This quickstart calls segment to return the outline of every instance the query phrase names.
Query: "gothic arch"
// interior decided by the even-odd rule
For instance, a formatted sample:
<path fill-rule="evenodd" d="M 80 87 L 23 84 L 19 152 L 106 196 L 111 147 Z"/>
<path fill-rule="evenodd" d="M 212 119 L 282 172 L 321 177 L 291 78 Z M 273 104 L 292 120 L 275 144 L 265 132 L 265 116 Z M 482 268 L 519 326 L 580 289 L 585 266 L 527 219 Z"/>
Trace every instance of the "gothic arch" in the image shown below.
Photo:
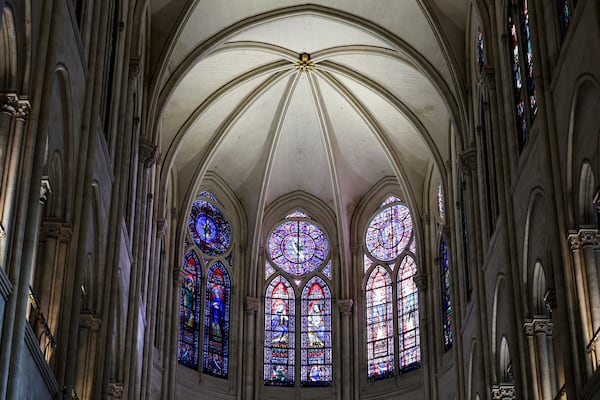
<path fill-rule="evenodd" d="M 534 188 L 530 195 L 526 217 L 523 242 L 522 261 L 520 266 L 521 270 L 522 292 L 523 293 L 522 304 L 524 315 L 529 315 L 534 311 L 530 307 L 534 304 L 531 289 L 533 284 L 534 268 L 537 260 L 541 257 L 546 257 L 547 251 L 547 242 L 544 238 L 547 233 L 547 226 L 545 214 L 545 204 L 546 198 L 542 188 Z"/>
<path fill-rule="evenodd" d="M 491 336 L 491 346 L 492 360 L 498 360 L 500 338 L 504 335 L 504 331 L 500 327 L 498 319 L 498 308 L 503 306 L 503 302 L 505 295 L 505 278 L 503 273 L 497 275 L 492 306 Z M 492 364 L 492 376 L 493 382 L 500 382 L 501 373 L 498 366 L 498 363 L 494 361 Z"/>

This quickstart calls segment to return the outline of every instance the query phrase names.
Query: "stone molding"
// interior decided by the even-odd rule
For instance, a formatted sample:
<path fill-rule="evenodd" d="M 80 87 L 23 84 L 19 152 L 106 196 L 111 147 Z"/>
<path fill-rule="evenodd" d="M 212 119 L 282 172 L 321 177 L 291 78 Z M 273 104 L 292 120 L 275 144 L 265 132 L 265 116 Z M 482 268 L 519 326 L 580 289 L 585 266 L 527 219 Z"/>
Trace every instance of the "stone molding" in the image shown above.
<path fill-rule="evenodd" d="M 17 95 L 13 93 L 8 93 L 0 95 L 0 112 L 5 112 L 12 116 L 12 115 L 16 114 L 17 110 L 19 107 L 19 100 Z"/>
<path fill-rule="evenodd" d="M 352 299 L 342 299 L 337 302 L 337 306 L 340 312 L 343 316 L 348 316 L 352 314 L 353 303 L 354 303 Z"/>
<path fill-rule="evenodd" d="M 93 332 L 97 332 L 101 326 L 103 322 L 92 313 L 82 313 L 80 316 L 80 327 L 83 328 L 88 329 Z"/>
<path fill-rule="evenodd" d="M 513 384 L 502 384 L 498 385 L 494 385 L 491 390 L 491 396 L 493 400 L 512 400 L 516 399 L 515 394 L 515 389 Z"/>
<path fill-rule="evenodd" d="M 598 233 L 598 229 L 580 229 L 576 232 L 573 232 L 568 235 L 568 241 L 571 251 L 579 250 L 584 247 L 591 246 L 595 248 L 600 248 L 600 234 Z"/>
<path fill-rule="evenodd" d="M 143 163 L 145 168 L 149 169 L 155 164 L 158 159 L 158 147 L 152 143 L 143 139 L 140 139 L 139 148 L 139 160 Z"/>
<path fill-rule="evenodd" d="M 259 299 L 254 297 L 246 297 L 246 299 L 244 303 L 244 309 L 246 313 L 253 314 L 257 312 L 259 307 Z"/>
<path fill-rule="evenodd" d="M 123 384 L 118 382 L 110 382 L 106 384 L 106 388 L 105 388 L 108 398 L 117 399 L 121 399 L 123 398 L 124 390 Z"/>
<path fill-rule="evenodd" d="M 523 327 L 527 336 L 531 336 L 542 333 L 546 335 L 551 336 L 553 331 L 553 322 L 549 319 L 533 319 L 532 321 L 524 322 Z"/>
<path fill-rule="evenodd" d="M 60 221 L 44 220 L 41 225 L 40 236 L 40 240 L 45 240 L 51 238 L 57 239 L 64 242 L 70 240 L 72 236 L 72 226 L 69 224 Z"/>

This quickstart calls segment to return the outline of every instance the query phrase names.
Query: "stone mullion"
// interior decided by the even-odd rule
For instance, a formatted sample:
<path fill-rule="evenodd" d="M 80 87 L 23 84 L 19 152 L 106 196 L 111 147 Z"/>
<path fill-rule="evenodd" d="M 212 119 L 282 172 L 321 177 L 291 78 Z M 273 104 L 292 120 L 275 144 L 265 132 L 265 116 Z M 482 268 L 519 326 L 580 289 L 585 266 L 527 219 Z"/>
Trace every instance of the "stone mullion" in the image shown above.
<path fill-rule="evenodd" d="M 353 300 L 351 299 L 338 300 L 337 305 L 341 316 L 342 322 L 341 326 L 342 330 L 340 337 L 342 344 L 341 364 L 339 369 L 338 376 L 341 376 L 341 397 L 344 399 L 352 399 L 354 395 L 354 381 L 350 378 L 353 376 L 352 371 L 352 357 L 350 345 L 351 341 L 350 321 L 353 309 Z"/>
<path fill-rule="evenodd" d="M 259 299 L 254 297 L 247 297 L 244 306 L 245 316 L 245 322 L 244 353 L 245 359 L 243 360 L 244 364 L 243 378 L 244 390 L 242 394 L 242 399 L 255 399 L 255 387 L 254 383 L 260 382 L 260 375 L 259 371 L 255 371 L 256 366 L 255 349 L 257 348 L 256 343 L 256 325 L 257 313 L 259 306 Z"/>

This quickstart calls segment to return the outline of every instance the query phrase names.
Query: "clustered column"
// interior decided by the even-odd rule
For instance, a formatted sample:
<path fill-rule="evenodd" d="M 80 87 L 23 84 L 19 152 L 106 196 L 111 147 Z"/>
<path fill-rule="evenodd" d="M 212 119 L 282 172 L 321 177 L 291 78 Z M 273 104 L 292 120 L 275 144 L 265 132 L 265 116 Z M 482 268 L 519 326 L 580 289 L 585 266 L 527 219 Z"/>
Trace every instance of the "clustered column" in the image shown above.
<path fill-rule="evenodd" d="M 542 399 L 552 399 L 552 376 L 551 360 L 550 356 L 552 353 L 548 345 L 549 341 L 548 338 L 552 336 L 553 324 L 549 318 L 541 318 L 530 321 L 524 324 L 525 333 L 527 337 L 531 353 L 532 365 L 533 369 L 532 374 L 534 378 L 533 383 L 534 388 L 533 392 L 535 397 L 538 398 L 540 393 Z"/>

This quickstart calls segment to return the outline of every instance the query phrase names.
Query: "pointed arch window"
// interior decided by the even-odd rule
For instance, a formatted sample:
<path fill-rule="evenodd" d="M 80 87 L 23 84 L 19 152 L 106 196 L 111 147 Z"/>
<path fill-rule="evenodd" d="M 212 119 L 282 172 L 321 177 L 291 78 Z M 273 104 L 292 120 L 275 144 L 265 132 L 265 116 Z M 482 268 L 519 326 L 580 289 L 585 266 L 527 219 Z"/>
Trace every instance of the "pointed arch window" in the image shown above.
<path fill-rule="evenodd" d="M 331 386 L 333 374 L 332 349 L 332 314 L 331 310 L 332 298 L 330 284 L 332 273 L 331 261 L 329 257 L 329 243 L 324 232 L 306 212 L 297 210 L 288 214 L 282 222 L 272 230 L 267 240 L 267 261 L 265 265 L 265 278 L 268 284 L 265 294 L 264 357 L 264 383 L 268 386 L 295 386 L 298 380 L 294 377 L 300 376 L 300 386 Z M 298 313 L 294 312 L 297 303 L 300 307 Z M 297 352 L 301 356 L 296 359 Z"/>
<path fill-rule="evenodd" d="M 204 361 L 203 372 L 216 376 L 226 378 L 228 371 L 228 352 L 230 297 L 230 278 L 226 268 L 221 261 L 217 261 L 210 269 L 207 276 L 204 335 Z"/>
<path fill-rule="evenodd" d="M 203 337 L 202 355 L 202 372 L 221 378 L 228 378 L 229 354 L 229 331 L 231 274 L 229 270 L 232 266 L 233 241 L 231 227 L 215 196 L 206 190 L 198 194 L 191 207 L 187 225 L 187 231 L 183 241 L 186 253 L 182 270 L 184 274 L 181 292 L 179 345 L 178 360 L 181 365 L 198 370 L 200 349 L 199 338 Z M 203 292 L 202 278 L 204 270 L 206 274 L 206 284 Z M 203 324 L 201 320 L 201 310 L 204 310 Z"/>
<path fill-rule="evenodd" d="M 521 149 L 524 145 L 528 136 L 528 130 L 533 123 L 538 111 L 536 90 L 534 82 L 535 72 L 535 67 L 533 57 L 533 49 L 529 19 L 528 0 L 518 0 L 516 8 L 509 1 L 508 20 L 508 25 L 513 81 L 513 87 L 515 107 L 515 114 L 517 125 L 518 141 Z"/>
<path fill-rule="evenodd" d="M 448 253 L 448 249 L 446 241 L 442 240 L 440 244 L 440 250 L 439 254 L 440 266 L 441 295 L 442 311 L 442 324 L 444 340 L 444 350 L 447 351 L 452 347 L 453 343 L 452 308 L 450 294 L 450 277 Z"/>
<path fill-rule="evenodd" d="M 366 297 L 365 311 L 367 378 L 370 382 L 393 377 L 396 370 L 402 373 L 418 368 L 421 364 L 418 291 L 414 279 L 417 273 L 415 257 L 416 246 L 410 210 L 396 197 L 389 197 L 381 205 L 372 217 L 366 230 L 364 242 L 363 269 L 366 279 L 364 288 Z"/>
<path fill-rule="evenodd" d="M 562 37 L 566 36 L 571 20 L 571 8 L 569 0 L 557 0 L 558 12 L 559 21 L 560 25 L 560 29 Z M 575 1 L 573 0 L 573 4 Z"/>
<path fill-rule="evenodd" d="M 483 32 L 481 31 L 477 31 L 476 41 L 477 61 L 477 65 L 480 75 L 483 71 L 485 64 L 485 45 L 484 41 Z"/>

